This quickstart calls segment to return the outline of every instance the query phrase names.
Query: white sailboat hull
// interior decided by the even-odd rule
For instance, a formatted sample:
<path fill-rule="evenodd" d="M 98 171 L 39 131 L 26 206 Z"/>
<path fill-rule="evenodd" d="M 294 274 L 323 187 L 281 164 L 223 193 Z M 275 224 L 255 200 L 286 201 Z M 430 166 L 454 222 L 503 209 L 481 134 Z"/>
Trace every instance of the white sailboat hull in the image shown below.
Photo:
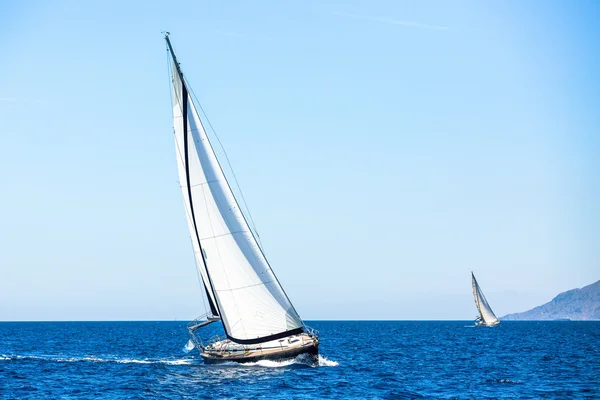
<path fill-rule="evenodd" d="M 314 359 L 318 356 L 318 349 L 319 341 L 317 337 L 304 333 L 280 339 L 253 345 L 244 345 L 238 344 L 229 340 L 221 340 L 203 348 L 201 355 L 205 362 L 210 363 L 214 363 L 231 361 L 241 363 L 254 362 L 265 359 L 272 360 L 280 360 L 291 359 L 303 354 L 305 354 Z"/>
<path fill-rule="evenodd" d="M 494 327 L 499 325 L 501 323 L 498 321 L 496 321 L 492 323 L 489 323 L 489 324 L 483 321 L 477 321 L 475 324 L 476 327 Z"/>

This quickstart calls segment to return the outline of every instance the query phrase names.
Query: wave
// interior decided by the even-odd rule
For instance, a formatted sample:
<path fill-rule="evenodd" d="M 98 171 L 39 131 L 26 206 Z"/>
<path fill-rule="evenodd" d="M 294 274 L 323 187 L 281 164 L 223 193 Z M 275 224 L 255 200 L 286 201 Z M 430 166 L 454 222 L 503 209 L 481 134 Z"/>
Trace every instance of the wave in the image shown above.
<path fill-rule="evenodd" d="M 177 365 L 192 365 L 198 361 L 194 359 L 151 359 L 147 358 L 143 359 L 125 358 L 104 358 L 92 356 L 82 357 L 46 356 L 28 355 L 3 355 L 0 356 L 0 361 L 25 360 L 38 360 L 62 363 L 63 362 L 83 362 L 106 363 L 131 364 L 154 364 Z"/>
<path fill-rule="evenodd" d="M 493 382 L 498 383 L 511 384 L 515 384 L 515 385 L 523 383 L 519 381 L 515 381 L 508 379 L 494 379 Z"/>
<path fill-rule="evenodd" d="M 319 354 L 316 363 L 311 357 L 304 355 L 300 355 L 293 359 L 283 360 L 278 361 L 272 360 L 260 360 L 255 362 L 243 363 L 242 364 L 231 361 L 223 362 L 215 365 L 222 366 L 249 367 L 278 368 L 293 366 L 326 367 L 330 367 L 339 366 L 338 362 L 329 359 Z"/>
<path fill-rule="evenodd" d="M 176 365 L 190 365 L 199 364 L 199 360 L 191 358 L 175 359 L 158 359 L 146 358 L 140 359 L 130 358 L 102 357 L 91 356 L 79 357 L 75 356 L 71 357 L 59 356 L 37 355 L 9 355 L 1 354 L 0 361 L 27 360 L 36 360 L 63 363 L 78 362 L 107 363 L 130 364 L 153 364 Z M 326 356 L 318 355 L 317 363 L 308 357 L 302 355 L 293 359 L 277 361 L 271 360 L 261 360 L 254 362 L 241 364 L 234 362 L 226 362 L 218 364 L 220 366 L 252 367 L 254 366 L 266 368 L 278 368 L 296 365 L 327 367 L 334 367 L 339 365 L 337 361 L 329 360 Z"/>
<path fill-rule="evenodd" d="M 239 363 L 234 361 L 219 362 L 215 364 L 211 364 L 212 367 L 229 367 L 242 368 L 253 367 L 274 368 L 278 368 L 291 366 L 296 365 L 309 365 L 307 364 L 294 359 L 290 360 L 279 361 L 267 360 L 261 360 L 254 362 Z"/>
<path fill-rule="evenodd" d="M 244 364 L 245 365 L 252 366 L 254 365 L 269 368 L 276 368 L 285 367 L 293 365 L 305 365 L 309 366 L 332 367 L 340 365 L 338 362 L 330 360 L 323 356 L 319 354 L 316 363 L 311 358 L 301 355 L 293 359 L 289 360 L 276 361 L 268 360 L 260 360 L 256 362 Z"/>

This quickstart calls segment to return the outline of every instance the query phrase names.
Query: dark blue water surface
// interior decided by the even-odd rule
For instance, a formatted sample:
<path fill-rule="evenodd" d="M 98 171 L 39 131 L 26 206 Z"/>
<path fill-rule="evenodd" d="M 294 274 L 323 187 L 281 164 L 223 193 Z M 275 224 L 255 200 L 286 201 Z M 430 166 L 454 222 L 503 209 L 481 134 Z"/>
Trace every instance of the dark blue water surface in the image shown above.
<path fill-rule="evenodd" d="M 0 397 L 5 398 L 259 398 L 275 399 L 304 398 L 415 398 L 428 397 L 451 398 L 600 398 L 600 322 L 503 322 L 498 328 L 472 328 L 469 322 L 390 322 L 319 321 L 308 324 L 321 332 L 321 359 L 318 366 L 311 366 L 300 360 L 284 362 L 263 361 L 248 365 L 205 365 L 195 351 L 185 354 L 182 349 L 188 339 L 184 322 L 82 322 L 0 323 Z M 214 323 L 210 329 L 218 329 Z"/>

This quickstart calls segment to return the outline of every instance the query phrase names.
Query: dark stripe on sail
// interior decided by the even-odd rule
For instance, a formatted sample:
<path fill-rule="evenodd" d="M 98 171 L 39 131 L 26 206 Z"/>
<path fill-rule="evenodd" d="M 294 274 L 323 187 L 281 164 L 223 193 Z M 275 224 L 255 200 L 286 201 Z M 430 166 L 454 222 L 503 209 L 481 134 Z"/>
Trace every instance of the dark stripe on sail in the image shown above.
<path fill-rule="evenodd" d="M 287 337 L 294 335 L 303 333 L 304 331 L 302 327 L 300 327 L 295 329 L 263 337 L 252 339 L 237 339 L 231 336 L 226 332 L 227 338 L 232 341 L 239 344 L 257 344 L 279 339 Z"/>
<path fill-rule="evenodd" d="M 206 262 L 203 256 L 204 252 L 200 241 L 196 222 L 193 204 L 189 171 L 189 157 L 188 134 L 188 96 L 187 89 L 180 74 L 182 93 L 183 122 L 184 126 L 183 134 L 186 181 L 187 189 L 192 220 L 194 227 L 195 234 L 200 250 L 200 255 L 212 292 L 216 299 L 215 291 L 207 269 Z M 211 297 L 208 296 L 208 300 L 210 305 L 211 311 L 215 315 L 221 315 L 216 305 L 212 301 Z M 208 288 L 205 286 L 208 295 Z"/>
<path fill-rule="evenodd" d="M 188 158 L 188 122 L 187 118 L 188 102 L 188 98 L 187 89 L 183 80 L 183 75 L 181 71 L 170 41 L 168 35 L 164 36 L 167 43 L 181 82 L 182 92 L 182 103 L 184 138 L 184 152 L 186 175 L 186 180 L 191 214 L 197 241 L 200 249 L 202 261 L 209 283 L 211 290 L 216 302 L 216 296 L 203 255 L 204 253 L 199 239 L 194 212 L 190 184 Z M 220 316 L 221 314 L 218 308 L 212 300 L 205 282 L 203 282 L 211 312 L 215 316 Z"/>
<path fill-rule="evenodd" d="M 181 83 L 182 93 L 183 132 L 184 148 L 184 158 L 186 174 L 186 181 L 191 215 L 194 226 L 195 236 L 200 249 L 200 255 L 212 293 L 216 302 L 216 294 L 209 275 L 205 260 L 203 256 L 204 252 L 201 245 L 197 228 L 194 211 L 191 190 L 189 170 L 188 127 L 188 95 L 187 91 L 180 68 L 168 36 L 167 34 L 165 38 L 172 56 Z M 221 316 L 219 308 L 212 300 L 205 282 L 203 282 L 212 314 L 216 316 Z"/>
<path fill-rule="evenodd" d="M 183 75 L 180 68 L 167 33 L 165 39 L 171 54 L 181 82 L 182 92 L 182 106 L 184 130 L 184 152 L 186 175 L 186 180 L 188 192 L 191 214 L 197 241 L 200 249 L 202 260 L 211 289 L 216 302 L 216 295 L 209 276 L 207 267 L 203 256 L 204 252 L 200 242 L 195 219 L 190 184 L 188 158 L 188 125 L 187 121 L 188 98 L 187 89 L 183 80 Z M 218 309 L 212 300 L 205 282 L 203 282 L 211 312 L 215 316 L 219 316 L 221 315 Z"/>
<path fill-rule="evenodd" d="M 208 288 L 207 288 L 206 284 L 203 283 L 203 285 L 205 289 L 209 304 L 212 315 L 217 316 L 221 315 L 218 312 L 218 311 L 213 303 L 213 302 L 209 294 Z"/>

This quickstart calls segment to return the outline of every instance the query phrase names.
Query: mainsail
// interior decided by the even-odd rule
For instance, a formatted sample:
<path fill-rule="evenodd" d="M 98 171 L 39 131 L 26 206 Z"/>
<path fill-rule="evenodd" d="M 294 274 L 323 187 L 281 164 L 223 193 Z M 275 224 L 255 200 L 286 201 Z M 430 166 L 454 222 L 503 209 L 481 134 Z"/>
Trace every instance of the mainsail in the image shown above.
<path fill-rule="evenodd" d="M 178 170 L 187 218 L 198 270 L 202 278 L 213 315 L 220 316 L 227 337 L 234 342 L 242 344 L 260 343 L 289 336 L 303 332 L 303 323 L 277 279 L 255 238 L 231 190 L 206 133 L 187 86 L 167 34 L 166 39 L 173 63 L 172 76 L 174 129 Z"/>
<path fill-rule="evenodd" d="M 491 326 L 495 325 L 499 323 L 499 321 L 493 312 L 486 299 L 473 273 L 472 274 L 472 283 L 473 293 L 476 305 L 482 321 L 487 325 Z"/>

